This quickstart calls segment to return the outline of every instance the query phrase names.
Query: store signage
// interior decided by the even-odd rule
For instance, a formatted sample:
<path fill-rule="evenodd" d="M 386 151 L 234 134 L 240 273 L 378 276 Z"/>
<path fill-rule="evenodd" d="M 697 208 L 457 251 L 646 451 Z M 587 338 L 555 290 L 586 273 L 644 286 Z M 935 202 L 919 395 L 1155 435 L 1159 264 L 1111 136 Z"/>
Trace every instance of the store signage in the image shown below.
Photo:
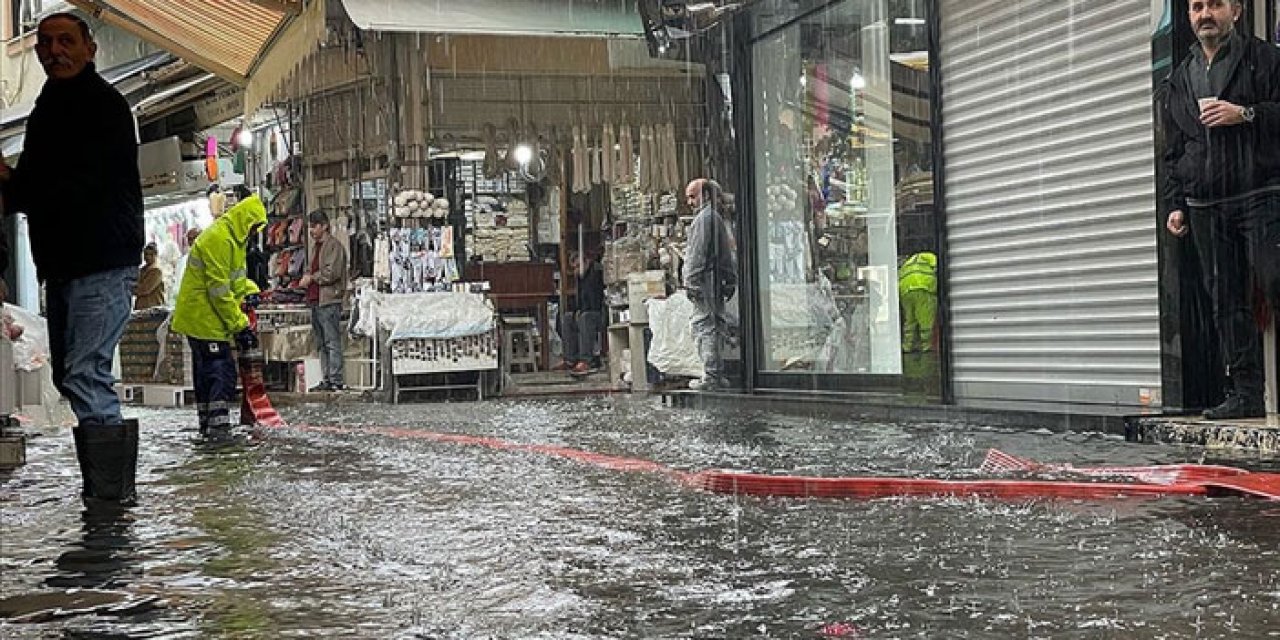
<path fill-rule="evenodd" d="M 237 88 L 230 88 L 216 93 L 197 102 L 193 106 L 196 118 L 196 125 L 198 129 L 205 129 L 214 127 L 243 116 L 244 112 L 244 90 Z"/>

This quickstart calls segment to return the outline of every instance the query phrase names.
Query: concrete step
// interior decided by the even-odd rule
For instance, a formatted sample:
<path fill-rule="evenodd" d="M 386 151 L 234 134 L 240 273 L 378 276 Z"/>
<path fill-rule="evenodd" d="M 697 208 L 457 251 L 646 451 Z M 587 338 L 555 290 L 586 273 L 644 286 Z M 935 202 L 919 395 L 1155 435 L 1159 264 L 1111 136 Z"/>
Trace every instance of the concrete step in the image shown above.
<path fill-rule="evenodd" d="M 1131 418 L 1128 422 L 1126 436 L 1131 441 L 1160 444 L 1187 444 L 1215 448 L 1224 448 L 1256 451 L 1262 453 L 1280 453 L 1280 416 L 1272 414 L 1264 418 L 1221 421 L 1208 420 L 1198 416 L 1156 416 Z"/>

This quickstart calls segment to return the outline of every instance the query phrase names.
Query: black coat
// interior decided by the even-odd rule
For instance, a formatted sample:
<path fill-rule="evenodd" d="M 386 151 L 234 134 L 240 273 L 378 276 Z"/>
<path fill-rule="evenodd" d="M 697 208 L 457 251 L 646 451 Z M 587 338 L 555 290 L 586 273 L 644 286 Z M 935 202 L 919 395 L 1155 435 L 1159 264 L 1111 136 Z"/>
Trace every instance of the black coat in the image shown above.
<path fill-rule="evenodd" d="M 33 257 L 40 279 L 67 280 L 119 267 L 138 266 L 144 241 L 143 205 L 137 155 L 137 131 L 130 106 L 119 92 L 98 74 L 91 63 L 78 77 L 64 81 L 47 80 L 27 123 L 23 154 L 6 191 L 8 210 L 28 214 Z"/>
<path fill-rule="evenodd" d="M 1199 104 L 1190 86 L 1191 56 L 1187 56 L 1171 73 L 1164 86 L 1165 176 L 1162 197 L 1168 211 L 1187 209 L 1187 199 L 1212 200 L 1240 195 L 1267 186 L 1280 186 L 1280 49 L 1260 39 L 1245 35 L 1243 56 L 1218 98 L 1238 105 L 1255 108 L 1255 121 L 1235 126 L 1209 129 L 1199 122 Z"/>
<path fill-rule="evenodd" d="M 577 310 L 582 311 L 605 311 L 605 288 L 602 268 L 596 261 L 588 262 L 588 267 L 586 273 L 578 277 L 577 284 Z"/>

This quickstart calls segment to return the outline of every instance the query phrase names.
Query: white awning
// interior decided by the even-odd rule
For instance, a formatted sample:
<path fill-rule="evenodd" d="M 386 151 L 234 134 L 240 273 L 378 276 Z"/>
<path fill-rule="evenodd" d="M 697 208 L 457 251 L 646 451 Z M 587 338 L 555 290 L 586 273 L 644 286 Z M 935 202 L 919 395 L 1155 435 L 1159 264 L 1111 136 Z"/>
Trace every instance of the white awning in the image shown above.
<path fill-rule="evenodd" d="M 395 32 L 541 36 L 638 37 L 643 36 L 643 25 L 634 0 L 477 0 L 455 1 L 399 0 L 341 0 L 355 26 L 365 30 Z"/>

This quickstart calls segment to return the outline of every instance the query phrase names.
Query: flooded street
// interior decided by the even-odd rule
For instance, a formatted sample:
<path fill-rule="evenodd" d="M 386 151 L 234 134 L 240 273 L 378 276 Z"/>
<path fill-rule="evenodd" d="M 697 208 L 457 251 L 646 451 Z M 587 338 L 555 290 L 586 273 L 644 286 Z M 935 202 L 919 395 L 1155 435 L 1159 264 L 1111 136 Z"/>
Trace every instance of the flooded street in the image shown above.
<path fill-rule="evenodd" d="M 711 468 L 813 475 L 971 475 L 990 446 L 1039 460 L 1083 465 L 1200 462 L 1200 450 L 1134 445 L 1101 435 L 1034 433 L 939 425 L 845 424 L 752 411 L 708 412 L 667 408 L 648 398 L 618 398 L 387 406 L 302 407 L 283 412 L 292 424 L 343 427 L 338 433 L 301 427 L 271 433 L 264 445 L 231 451 L 198 452 L 191 445 L 191 411 L 134 409 L 145 427 L 138 479 L 141 505 L 124 514 L 82 514 L 71 435 L 52 431 L 30 440 L 27 466 L 0 478 L 0 637 L 643 638 L 1280 638 L 1280 506 L 1241 498 L 1120 500 L 1098 503 L 948 499 L 845 501 L 746 498 L 697 492 L 658 474 L 613 471 L 525 451 L 507 451 L 361 431 L 375 425 L 476 435 L 646 459 L 691 472 Z M 1275 462 L 1218 458 L 1204 461 L 1262 469 Z"/>

